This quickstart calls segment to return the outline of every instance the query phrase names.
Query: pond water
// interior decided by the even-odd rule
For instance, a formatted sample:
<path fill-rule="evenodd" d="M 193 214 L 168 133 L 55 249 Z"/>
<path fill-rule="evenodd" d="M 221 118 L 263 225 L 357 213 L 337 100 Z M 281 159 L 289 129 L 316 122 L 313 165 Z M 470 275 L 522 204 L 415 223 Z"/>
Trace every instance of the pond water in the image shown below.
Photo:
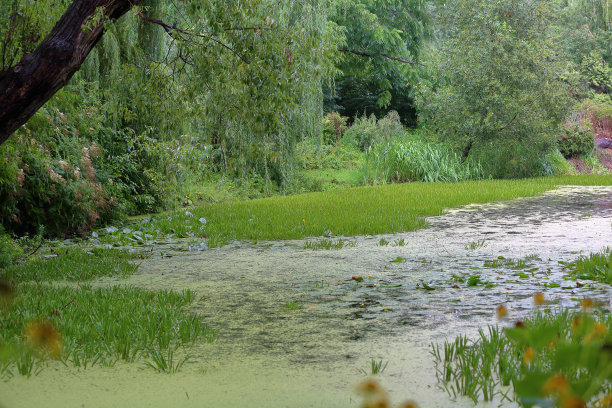
<path fill-rule="evenodd" d="M 80 370 L 57 365 L 28 380 L 19 377 L 0 385 L 1 402 L 7 407 L 45 406 L 106 407 L 114 406 L 147 407 L 358 407 L 360 400 L 354 389 L 365 378 L 373 359 L 388 364 L 379 378 L 395 403 L 413 398 L 421 407 L 473 407 L 471 400 L 461 398 L 451 402 L 446 392 L 437 386 L 429 345 L 464 334 L 474 336 L 480 327 L 496 323 L 495 308 L 502 303 L 508 307 L 509 317 L 500 325 L 511 325 L 533 309 L 532 294 L 542 290 L 548 301 L 546 308 L 576 307 L 584 297 L 592 297 L 609 309 L 612 290 L 610 285 L 566 280 L 561 262 L 577 258 L 579 252 L 590 253 L 612 245 L 612 187 L 564 187 L 539 197 L 462 208 L 429 219 L 430 228 L 408 233 L 344 238 L 355 245 L 336 250 L 305 250 L 305 241 L 270 242 L 253 245 L 240 243 L 196 253 L 176 253 L 170 258 L 155 256 L 142 264 L 138 273 L 126 280 L 105 279 L 99 284 L 128 284 L 150 289 L 192 289 L 198 294 L 193 309 L 219 334 L 213 343 L 199 345 L 189 351 L 191 356 L 180 373 L 165 376 L 138 364 Z M 467 279 L 476 274 L 484 284 L 468 286 Z M 381 246 L 381 237 L 390 243 Z"/>

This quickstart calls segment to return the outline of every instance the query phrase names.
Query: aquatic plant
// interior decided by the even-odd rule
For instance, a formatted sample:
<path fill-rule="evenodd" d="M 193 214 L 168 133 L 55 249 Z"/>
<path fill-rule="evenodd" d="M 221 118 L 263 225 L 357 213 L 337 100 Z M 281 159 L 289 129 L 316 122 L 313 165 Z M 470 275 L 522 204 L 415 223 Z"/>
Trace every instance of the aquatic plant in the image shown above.
<path fill-rule="evenodd" d="M 442 214 L 446 209 L 469 204 L 536 196 L 559 185 L 612 185 L 612 178 L 603 176 L 580 176 L 514 180 L 486 180 L 455 183 L 408 183 L 396 185 L 373 186 L 235 202 L 210 204 L 187 211 L 183 209 L 137 220 L 128 229 L 98 230 L 100 243 L 109 245 L 120 244 L 123 236 L 132 237 L 135 231 L 142 237 L 150 236 L 149 241 L 196 237 L 205 238 L 209 247 L 221 246 L 233 240 L 261 240 L 296 239 L 309 237 L 324 236 L 326 231 L 332 231 L 337 236 L 371 235 L 410 231 L 428 226 L 423 217 Z M 124 241 L 129 245 L 141 245 L 136 242 Z M 199 222 L 203 218 L 207 220 L 206 224 Z"/>
<path fill-rule="evenodd" d="M 515 327 L 501 329 L 496 326 L 489 326 L 486 331 L 480 328 L 478 337 L 472 340 L 465 336 L 459 336 L 453 341 L 446 341 L 443 345 L 431 344 L 431 353 L 435 361 L 438 380 L 452 398 L 462 395 L 470 397 L 475 403 L 481 400 L 490 401 L 496 398 L 511 401 L 515 400 L 526 406 L 584 406 L 588 403 L 594 406 L 600 398 L 610 395 L 612 385 L 609 380 L 612 374 L 612 363 L 607 350 L 612 342 L 612 316 L 608 314 L 589 313 L 590 307 L 581 312 L 565 310 L 560 312 L 541 311 L 522 322 L 517 322 Z M 580 405 L 567 405 L 571 401 L 580 402 Z"/>
<path fill-rule="evenodd" d="M 401 247 L 406 245 L 404 238 L 400 238 L 402 239 L 398 239 L 394 240 L 393 244 L 394 246 L 398 246 Z"/>
<path fill-rule="evenodd" d="M 59 247 L 54 248 L 50 246 L 47 254 L 31 260 L 20 265 L 16 265 L 5 268 L 1 272 L 5 279 L 21 282 L 31 280 L 45 281 L 54 280 L 82 281 L 102 276 L 120 276 L 125 277 L 133 273 L 138 269 L 138 265 L 128 261 L 142 258 L 143 254 L 130 253 L 124 250 L 101 248 L 87 248 L 83 246 Z"/>
<path fill-rule="evenodd" d="M 321 249 L 326 250 L 338 250 L 344 247 L 354 247 L 356 242 L 340 239 L 335 241 L 330 239 L 321 239 L 317 241 L 306 241 L 304 245 L 304 249 L 321 250 Z"/>
<path fill-rule="evenodd" d="M 49 356 L 82 368 L 94 365 L 112 366 L 119 360 L 133 362 L 144 356 L 163 363 L 159 357 L 163 355 L 167 364 L 166 371 L 176 368 L 177 363 L 171 361 L 175 348 L 186 347 L 200 339 L 212 341 L 214 334 L 197 315 L 184 310 L 194 299 L 194 292 L 162 290 L 157 293 L 130 287 L 95 288 L 81 281 L 93 277 L 119 275 L 124 276 L 138 268 L 128 261 L 134 257 L 126 252 L 115 250 L 93 250 L 90 254 L 81 248 L 75 247 L 57 252 L 54 257 L 41 259 L 6 269 L 7 277 L 2 281 L 11 296 L 3 296 L 3 329 L 0 333 L 0 376 L 6 380 L 15 374 L 29 375 L 45 367 L 44 360 Z M 45 281 L 80 280 L 77 284 L 59 286 Z"/>
<path fill-rule="evenodd" d="M 571 276 L 576 279 L 588 279 L 605 283 L 612 284 L 612 248 L 606 248 L 600 252 L 591 254 L 587 256 L 581 256 L 577 259 L 571 262 L 561 262 L 568 270 Z"/>
<path fill-rule="evenodd" d="M 471 242 L 465 246 L 465 249 L 468 250 L 474 250 L 482 248 L 486 246 L 487 245 L 485 240 L 484 239 L 480 240 Z"/>
<path fill-rule="evenodd" d="M 370 372 L 367 371 L 363 369 L 359 369 L 359 373 L 360 372 L 364 375 L 370 375 L 375 376 L 383 373 L 387 367 L 388 363 L 389 362 L 384 362 L 384 364 L 383 365 L 383 360 L 378 360 L 372 359 L 371 362 L 370 368 Z"/>
<path fill-rule="evenodd" d="M 301 309 L 303 307 L 301 303 L 299 301 L 293 300 L 292 300 L 285 302 L 284 305 L 283 305 L 286 310 L 293 311 Z"/>
<path fill-rule="evenodd" d="M 162 373 L 171 374 L 178 372 L 190 357 L 189 355 L 185 355 L 183 358 L 176 360 L 174 354 L 178 347 L 174 344 L 166 349 L 164 354 L 164 350 L 151 349 L 146 352 L 152 361 L 145 361 L 146 365 Z"/>

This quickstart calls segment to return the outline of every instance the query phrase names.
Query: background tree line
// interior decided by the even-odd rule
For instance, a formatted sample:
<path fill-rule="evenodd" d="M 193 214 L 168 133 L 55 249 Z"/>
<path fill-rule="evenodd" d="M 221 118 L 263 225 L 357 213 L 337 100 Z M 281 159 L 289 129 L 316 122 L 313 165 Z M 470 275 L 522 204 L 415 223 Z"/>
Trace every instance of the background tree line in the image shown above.
<path fill-rule="evenodd" d="M 304 191 L 300 169 L 327 166 L 332 160 L 364 161 L 384 169 L 364 182 L 429 179 L 431 171 L 415 171 L 415 156 L 455 163 L 461 177 L 518 177 L 552 174 L 559 165 L 559 148 L 568 157 L 589 149 L 590 116 L 605 113 L 610 104 L 612 43 L 609 0 L 499 0 L 442 2 L 431 0 L 303 0 L 290 2 L 191 0 L 180 3 L 148 0 L 133 7 L 118 20 L 90 21 L 103 25 L 104 33 L 73 78 L 0 148 L 0 218 L 5 229 L 30 234 L 43 226 L 50 235 L 87 231 L 96 224 L 127 215 L 156 211 L 185 203 L 185 184 L 214 180 L 218 183 L 246 180 L 260 195 Z M 13 0 L 0 4 L 0 71 L 7 72 L 37 47 L 72 2 L 65 0 Z M 408 136 L 405 127 L 419 129 Z M 339 115 L 323 116 L 337 110 Z"/>

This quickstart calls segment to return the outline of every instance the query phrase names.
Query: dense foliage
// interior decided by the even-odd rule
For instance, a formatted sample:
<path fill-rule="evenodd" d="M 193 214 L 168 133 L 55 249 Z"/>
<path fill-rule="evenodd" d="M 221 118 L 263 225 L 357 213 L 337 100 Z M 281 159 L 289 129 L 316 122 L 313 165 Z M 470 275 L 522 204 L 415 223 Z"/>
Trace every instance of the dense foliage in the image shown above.
<path fill-rule="evenodd" d="M 480 161 L 486 173 L 494 177 L 522 177 L 544 173 L 544 157 L 553 147 L 569 103 L 569 97 L 560 79 L 563 69 L 549 32 L 552 15 L 547 1 L 502 0 L 498 1 L 465 1 L 453 3 L 439 12 L 444 28 L 439 47 L 431 50 L 428 61 L 432 68 L 431 80 L 422 84 L 419 104 L 422 109 L 422 120 L 443 140 L 450 142 L 465 158 Z"/>
<path fill-rule="evenodd" d="M 105 22 L 106 32 L 69 84 L 45 105 L 0 150 L 0 220 L 7 232 L 67 235 L 89 231 L 93 226 L 129 215 L 153 212 L 192 203 L 205 185 L 214 185 L 219 197 L 206 196 L 203 201 L 219 201 L 231 196 L 252 197 L 332 188 L 336 186 L 405 181 L 452 181 L 488 177 L 519 177 L 567 172 L 562 156 L 579 159 L 593 156 L 593 138 L 612 137 L 612 83 L 609 3 L 605 1 L 486 0 L 444 3 L 432 0 L 301 0 L 296 2 L 191 0 L 178 3 L 146 0 L 118 20 Z M 9 69 L 39 44 L 71 2 L 13 0 L 0 4 L 0 72 Z M 326 186 L 312 172 L 337 170 Z M 405 129 L 418 123 L 416 132 Z"/>

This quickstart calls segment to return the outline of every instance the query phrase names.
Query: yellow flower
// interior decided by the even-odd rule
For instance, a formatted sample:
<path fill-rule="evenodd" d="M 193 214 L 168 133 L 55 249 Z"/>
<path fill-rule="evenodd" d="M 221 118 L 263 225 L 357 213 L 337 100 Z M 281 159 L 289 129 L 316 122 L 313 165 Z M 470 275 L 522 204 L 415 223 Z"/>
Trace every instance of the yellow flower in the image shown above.
<path fill-rule="evenodd" d="M 62 342 L 60 334 L 52 323 L 45 321 L 34 321 L 27 323 L 24 329 L 24 339 L 29 346 L 42 351 L 48 353 L 50 357 L 55 358 L 60 357 L 62 346 Z"/>
<path fill-rule="evenodd" d="M 543 293 L 541 292 L 539 292 L 535 294 L 533 298 L 534 304 L 539 305 L 541 305 L 545 303 L 545 298 Z"/>
<path fill-rule="evenodd" d="M 419 408 L 417 404 L 415 402 L 411 401 L 406 401 L 397 408 Z"/>
<path fill-rule="evenodd" d="M 501 320 L 507 316 L 508 312 L 507 307 L 504 305 L 499 305 L 497 308 L 497 316 L 498 320 Z"/>
<path fill-rule="evenodd" d="M 585 336 L 584 341 L 586 343 L 588 343 L 594 340 L 598 340 L 602 338 L 606 335 L 607 331 L 608 330 L 606 326 L 600 322 L 596 322 L 595 324 L 592 332 Z"/>
<path fill-rule="evenodd" d="M 585 402 L 581 399 L 577 397 L 569 396 L 571 397 L 566 397 L 562 399 L 561 406 L 563 408 L 586 408 L 587 406 Z"/>
<path fill-rule="evenodd" d="M 523 355 L 523 363 L 527 365 L 531 363 L 534 359 L 536 354 L 534 349 L 530 347 L 528 347 L 525 351 Z"/>
<path fill-rule="evenodd" d="M 361 383 L 357 388 L 357 390 L 364 394 L 368 395 L 375 394 L 384 394 L 384 390 L 379 384 L 377 381 L 370 379 Z"/>
<path fill-rule="evenodd" d="M 543 385 L 542 390 L 545 395 L 553 395 L 566 396 L 570 394 L 570 388 L 568 380 L 564 376 L 560 375 L 556 375 L 549 378 Z"/>
<path fill-rule="evenodd" d="M 594 306 L 594 304 L 593 300 L 589 298 L 585 298 L 581 303 L 582 308 L 585 312 L 590 309 Z"/>
<path fill-rule="evenodd" d="M 612 408 L 612 394 L 609 394 L 605 396 L 599 401 L 598 402 L 596 406 L 599 408 Z"/>
<path fill-rule="evenodd" d="M 386 391 L 379 385 L 377 381 L 370 379 L 360 384 L 357 389 L 364 395 L 365 399 L 364 404 L 361 406 L 364 408 L 387 408 L 390 406 L 387 395 Z"/>

